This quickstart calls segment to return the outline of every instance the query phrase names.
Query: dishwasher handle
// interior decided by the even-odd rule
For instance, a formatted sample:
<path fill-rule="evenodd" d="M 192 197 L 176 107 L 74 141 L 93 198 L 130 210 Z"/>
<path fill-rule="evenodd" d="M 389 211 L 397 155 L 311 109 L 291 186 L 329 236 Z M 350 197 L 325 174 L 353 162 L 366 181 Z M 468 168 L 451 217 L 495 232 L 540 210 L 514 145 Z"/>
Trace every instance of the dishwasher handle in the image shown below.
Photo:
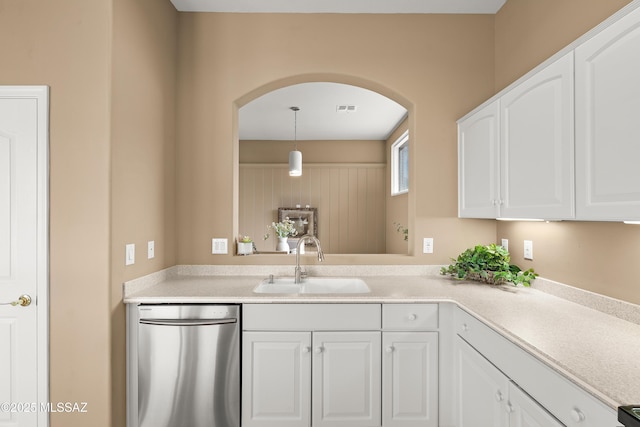
<path fill-rule="evenodd" d="M 226 324 L 237 323 L 237 318 L 206 319 L 143 319 L 138 320 L 142 324 L 152 325 L 169 326 L 198 326 L 221 325 Z"/>

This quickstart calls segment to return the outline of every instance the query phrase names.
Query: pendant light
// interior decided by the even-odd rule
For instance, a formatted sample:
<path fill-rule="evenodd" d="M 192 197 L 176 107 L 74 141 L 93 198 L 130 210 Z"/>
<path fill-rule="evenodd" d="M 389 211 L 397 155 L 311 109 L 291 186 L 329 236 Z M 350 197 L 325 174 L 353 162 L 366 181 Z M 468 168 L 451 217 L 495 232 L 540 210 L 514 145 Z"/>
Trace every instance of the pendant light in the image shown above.
<path fill-rule="evenodd" d="M 302 176 L 302 154 L 297 148 L 297 113 L 300 109 L 295 106 L 289 108 L 294 112 L 294 150 L 289 152 L 289 176 Z"/>

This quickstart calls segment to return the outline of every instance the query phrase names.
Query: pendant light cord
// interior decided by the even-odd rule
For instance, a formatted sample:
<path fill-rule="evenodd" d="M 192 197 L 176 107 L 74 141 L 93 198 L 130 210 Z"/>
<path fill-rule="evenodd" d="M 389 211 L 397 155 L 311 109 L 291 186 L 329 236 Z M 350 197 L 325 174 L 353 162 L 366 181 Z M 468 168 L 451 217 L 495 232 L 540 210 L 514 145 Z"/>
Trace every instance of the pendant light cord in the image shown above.
<path fill-rule="evenodd" d="M 294 150 L 298 151 L 297 150 L 297 112 L 299 111 L 299 107 L 294 106 L 294 107 L 289 108 L 293 111 L 294 111 Z"/>

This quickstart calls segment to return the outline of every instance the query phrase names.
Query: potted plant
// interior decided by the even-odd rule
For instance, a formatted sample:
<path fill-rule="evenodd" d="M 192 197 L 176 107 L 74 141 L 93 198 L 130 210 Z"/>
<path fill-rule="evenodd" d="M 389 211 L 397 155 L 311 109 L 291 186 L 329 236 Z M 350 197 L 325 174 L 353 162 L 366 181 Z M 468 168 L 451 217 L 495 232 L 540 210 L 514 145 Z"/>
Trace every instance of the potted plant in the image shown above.
<path fill-rule="evenodd" d="M 496 285 L 507 283 L 511 283 L 514 285 L 530 286 L 532 280 L 534 280 L 538 275 L 532 268 L 524 271 L 516 265 L 510 263 L 510 256 L 508 251 L 501 246 L 494 244 L 484 246 L 480 245 L 468 249 L 461 253 L 456 259 L 452 259 L 454 263 L 441 269 L 441 274 L 453 276 L 458 279 L 465 279 L 474 280 Z"/>
<path fill-rule="evenodd" d="M 237 242 L 237 255 L 248 255 L 253 253 L 253 239 L 249 236 L 239 235 Z"/>
<path fill-rule="evenodd" d="M 278 239 L 278 242 L 276 247 L 276 251 L 281 252 L 289 252 L 289 246 L 287 240 L 289 236 L 297 236 L 297 231 L 294 225 L 294 222 L 287 217 L 283 221 L 279 222 L 271 222 L 273 223 L 266 228 L 274 230 L 275 233 Z M 269 232 L 265 236 L 265 240 L 269 238 Z"/>

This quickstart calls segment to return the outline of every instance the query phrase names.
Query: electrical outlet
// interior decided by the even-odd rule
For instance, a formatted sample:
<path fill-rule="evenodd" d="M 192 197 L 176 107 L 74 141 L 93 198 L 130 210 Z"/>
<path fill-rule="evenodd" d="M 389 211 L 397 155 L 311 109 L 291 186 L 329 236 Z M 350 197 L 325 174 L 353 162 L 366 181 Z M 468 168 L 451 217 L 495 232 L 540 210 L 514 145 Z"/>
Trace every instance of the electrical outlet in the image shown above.
<path fill-rule="evenodd" d="M 501 238 L 501 245 L 504 249 L 508 251 L 509 249 L 509 243 L 508 239 L 503 238 L 502 240 Z"/>
<path fill-rule="evenodd" d="M 125 248 L 125 264 L 126 266 L 135 264 L 135 244 L 127 244 Z"/>
<path fill-rule="evenodd" d="M 153 241 L 148 241 L 148 251 L 147 256 L 148 254 L 148 259 L 153 259 L 155 256 L 155 242 Z"/>
<path fill-rule="evenodd" d="M 425 254 L 429 254 L 433 253 L 434 238 L 424 238 L 423 241 L 423 253 Z"/>
<path fill-rule="evenodd" d="M 213 238 L 212 241 L 212 254 L 228 254 L 228 239 L 224 238 Z"/>
<path fill-rule="evenodd" d="M 533 242 L 530 240 L 524 240 L 524 259 L 529 260 L 533 260 Z"/>

